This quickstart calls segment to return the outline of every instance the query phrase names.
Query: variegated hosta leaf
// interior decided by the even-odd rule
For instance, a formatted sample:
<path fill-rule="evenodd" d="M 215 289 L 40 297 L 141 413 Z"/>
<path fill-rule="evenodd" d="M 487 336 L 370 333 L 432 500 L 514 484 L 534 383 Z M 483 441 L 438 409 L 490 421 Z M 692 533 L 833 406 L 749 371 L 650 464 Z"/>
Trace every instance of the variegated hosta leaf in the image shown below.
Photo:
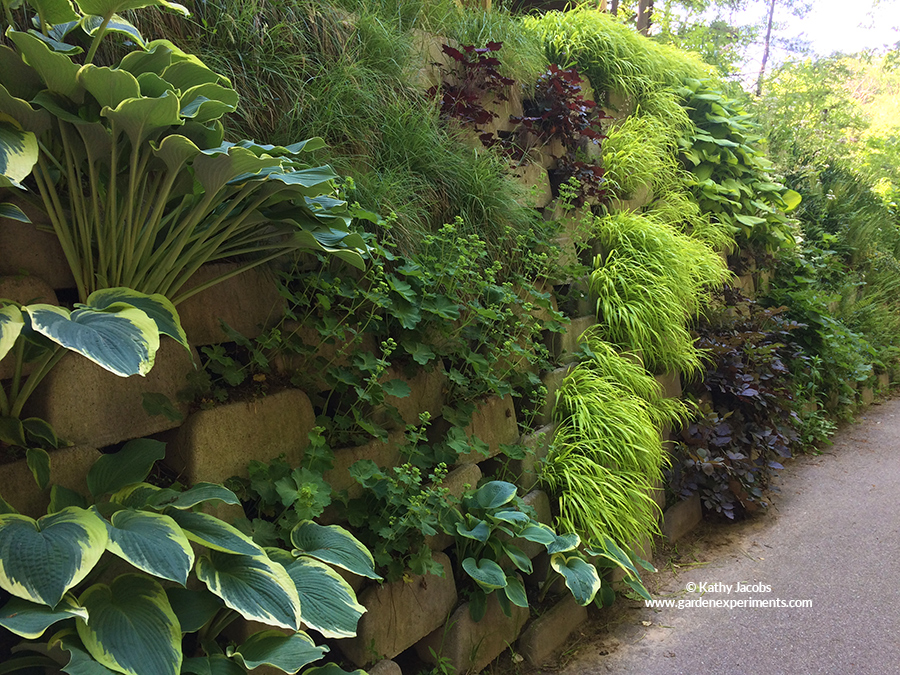
<path fill-rule="evenodd" d="M 296 673 L 302 667 L 319 659 L 328 651 L 328 647 L 317 645 L 304 631 L 288 635 L 276 630 L 267 630 L 252 635 L 231 655 L 249 670 L 264 665 L 274 666 L 287 673 Z"/>
<path fill-rule="evenodd" d="M 234 527 L 211 515 L 189 511 L 182 511 L 175 508 L 169 508 L 164 512 L 173 519 L 183 530 L 188 539 L 213 550 L 249 556 L 258 556 L 263 555 L 263 550 L 248 537 Z"/>
<path fill-rule="evenodd" d="M 212 551 L 197 559 L 196 576 L 205 583 L 210 591 L 222 598 L 227 605 L 249 620 L 259 621 L 274 626 L 297 630 L 301 621 L 301 607 L 299 595 L 293 581 L 283 566 L 272 561 L 265 554 L 256 556 L 238 555 Z"/>
<path fill-rule="evenodd" d="M 331 568 L 323 563 L 306 557 L 301 557 L 295 561 L 285 566 L 297 589 L 301 602 L 303 622 L 309 627 L 318 631 L 326 638 L 345 638 L 355 636 L 359 619 L 367 609 L 358 603 L 354 592 L 350 585 Z"/>
<path fill-rule="evenodd" d="M 505 571 L 494 561 L 489 559 L 484 559 L 477 561 L 471 557 L 465 559 L 462 564 L 464 571 L 484 589 L 488 591 L 504 587 L 507 583 Z"/>
<path fill-rule="evenodd" d="M 122 303 L 133 306 L 142 311 L 155 323 L 159 333 L 169 336 L 190 351 L 186 335 L 181 325 L 180 318 L 174 305 L 163 294 L 155 294 L 149 295 L 128 288 L 118 287 L 119 288 L 102 289 L 94 292 L 87 298 L 86 307 L 98 309 L 105 309 L 117 303 Z"/>
<path fill-rule="evenodd" d="M 72 675 L 116 675 L 115 671 L 111 670 L 94 660 L 83 644 L 77 633 L 76 627 L 71 627 L 56 633 L 50 640 L 48 646 L 52 648 L 59 648 L 69 653 L 69 661 L 61 671 Z"/>
<path fill-rule="evenodd" d="M 0 113 L 0 187 L 21 187 L 20 183 L 30 174 L 38 158 L 38 148 L 37 139 L 34 133 L 23 130 L 17 122 L 7 115 Z"/>
<path fill-rule="evenodd" d="M 152 368 L 159 345 L 159 333 L 155 323 L 143 311 L 129 305 L 118 303 L 101 310 L 83 308 L 70 312 L 62 307 L 40 304 L 26 306 L 25 310 L 29 315 L 33 329 L 53 341 L 81 355 L 114 374 L 125 377 L 137 374 L 144 375 Z"/>
<path fill-rule="evenodd" d="M 374 559 L 364 545 L 343 528 L 337 525 L 323 526 L 308 520 L 299 523 L 291 532 L 291 541 L 297 552 L 345 569 L 358 575 L 378 580 L 382 578 L 374 572 Z"/>
<path fill-rule="evenodd" d="M 95 498 L 108 493 L 113 493 L 135 484 L 141 483 L 149 474 L 154 463 L 165 456 L 165 443 L 151 439 L 135 439 L 125 444 L 118 452 L 101 455 L 92 466 L 88 473 L 86 481 L 89 490 Z"/>
<path fill-rule="evenodd" d="M 504 594 L 509 600 L 513 604 L 519 607 L 525 608 L 529 607 L 526 591 L 523 582 L 516 576 L 508 576 L 506 585 L 503 589 Z"/>
<path fill-rule="evenodd" d="M 152 508 L 159 509 L 167 507 L 183 510 L 189 509 L 199 504 L 210 501 L 219 500 L 227 504 L 235 505 L 240 503 L 235 494 L 230 490 L 219 484 L 214 483 L 200 482 L 183 492 L 179 492 L 169 489 L 161 490 L 155 494 L 145 503 Z"/>
<path fill-rule="evenodd" d="M 175 10 L 185 16 L 190 16 L 190 12 L 183 5 L 165 0 L 74 0 L 83 14 L 103 16 L 105 17 L 131 10 L 154 6 Z"/>
<path fill-rule="evenodd" d="M 514 484 L 503 481 L 490 481 L 478 489 L 473 496 L 479 506 L 486 509 L 495 509 L 506 504 L 514 499 L 517 493 L 517 489 Z"/>
<path fill-rule="evenodd" d="M 131 22 L 116 14 L 114 14 L 109 22 L 106 24 L 105 31 L 119 33 L 126 36 L 140 46 L 145 47 L 146 41 L 138 30 Z M 93 37 L 103 24 L 105 18 L 98 16 L 91 15 L 83 18 L 80 23 L 87 34 Z"/>
<path fill-rule="evenodd" d="M 551 565 L 554 570 L 563 576 L 566 585 L 572 593 L 575 599 L 580 605 L 585 606 L 591 602 L 596 594 L 600 589 L 601 584 L 599 576 L 595 567 L 578 556 L 566 557 L 564 553 L 558 553 L 551 556 Z"/>
<path fill-rule="evenodd" d="M 0 610 L 0 626 L 23 638 L 30 639 L 37 639 L 53 624 L 76 616 L 86 620 L 88 616 L 87 611 L 79 605 L 71 594 L 67 594 L 54 609 L 42 604 L 37 604 L 15 597 L 11 599 Z"/>
<path fill-rule="evenodd" d="M 213 655 L 202 657 L 194 657 L 185 660 L 182 666 L 182 675 L 246 675 L 246 670 L 231 659 L 223 655 Z"/>
<path fill-rule="evenodd" d="M 24 223 L 31 223 L 31 221 L 25 213 L 17 205 L 7 202 L 5 203 L 0 203 L 0 218 L 4 218 Z"/>
<path fill-rule="evenodd" d="M 40 448 L 29 448 L 26 452 L 26 463 L 34 478 L 40 490 L 44 490 L 47 486 L 49 482 L 51 473 L 50 457 L 48 452 Z"/>
<path fill-rule="evenodd" d="M 504 543 L 503 546 L 503 550 L 516 567 L 519 570 L 527 574 L 531 574 L 533 570 L 533 565 L 531 559 L 519 548 L 512 544 Z"/>
<path fill-rule="evenodd" d="M 189 542 L 176 522 L 166 515 L 134 510 L 126 509 L 114 513 L 108 526 L 109 538 L 107 545 L 108 550 L 129 562 L 137 568 L 161 578 L 170 580 L 185 585 L 194 561 L 194 554 Z"/>
<path fill-rule="evenodd" d="M 0 515 L 0 586 L 13 595 L 33 602 L 55 607 L 67 591 L 83 580 L 98 561 L 105 549 L 108 536 L 105 522 L 93 511 L 72 506 L 59 512 L 35 520 L 23 515 L 13 514 Z"/>
<path fill-rule="evenodd" d="M 0 359 L 4 358 L 14 345 L 22 330 L 25 324 L 22 314 L 18 307 L 13 305 L 0 307 Z"/>
<path fill-rule="evenodd" d="M 547 546 L 547 550 L 550 555 L 567 552 L 577 549 L 580 544 L 580 537 L 574 533 L 568 533 L 570 534 L 558 535 L 552 543 Z"/>
<path fill-rule="evenodd" d="M 79 598 L 79 603 L 88 610 L 89 623 L 77 619 L 78 634 L 91 656 L 101 664 L 115 671 L 129 675 L 179 675 L 182 660 L 181 629 L 162 586 L 152 578 L 137 574 L 124 574 L 115 579 L 111 585 L 96 584 L 87 589 Z"/>
<path fill-rule="evenodd" d="M 178 619 L 183 633 L 196 632 L 212 619 L 223 606 L 221 599 L 206 589 L 199 589 L 195 590 L 173 586 L 166 589 L 170 604 Z"/>

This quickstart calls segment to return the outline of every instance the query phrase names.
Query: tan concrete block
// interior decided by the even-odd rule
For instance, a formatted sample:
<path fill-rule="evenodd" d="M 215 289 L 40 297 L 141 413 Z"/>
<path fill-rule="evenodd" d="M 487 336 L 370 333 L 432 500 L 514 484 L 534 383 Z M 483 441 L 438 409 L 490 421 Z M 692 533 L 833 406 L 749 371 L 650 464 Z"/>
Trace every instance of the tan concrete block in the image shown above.
<path fill-rule="evenodd" d="M 182 474 L 182 480 L 221 482 L 233 475 L 246 477 L 249 460 L 267 462 L 283 453 L 291 466 L 298 466 L 308 442 L 308 434 L 315 425 L 314 411 L 307 395 L 300 390 L 289 389 L 255 401 L 233 403 L 195 412 L 182 425 L 169 447 L 166 463 Z"/>
<path fill-rule="evenodd" d="M 420 413 L 428 412 L 432 420 L 440 416 L 444 403 L 444 391 L 447 379 L 443 364 L 440 360 L 434 367 L 426 368 L 415 363 L 406 368 L 391 366 L 385 373 L 381 381 L 386 382 L 397 378 L 409 385 L 411 392 L 408 396 L 400 398 L 393 396 L 385 396 L 384 403 L 395 406 L 405 425 L 420 425 Z"/>
<path fill-rule="evenodd" d="M 8 464 L 0 464 L 0 495 L 22 514 L 36 518 L 46 514 L 49 503 L 50 490 L 40 491 L 24 459 Z M 85 495 L 89 494 L 86 481 L 87 472 L 100 456 L 98 449 L 85 446 L 72 446 L 50 451 L 51 469 L 50 485 L 58 484 Z"/>
<path fill-rule="evenodd" d="M 680 398 L 682 394 L 682 386 L 680 373 L 672 372 L 662 374 L 654 376 L 663 391 L 663 396 L 667 398 Z"/>
<path fill-rule="evenodd" d="M 551 332 L 547 341 L 547 346 L 553 359 L 561 363 L 567 363 L 575 361 L 583 333 L 598 323 L 595 315 L 589 315 L 571 319 L 570 323 L 565 326 L 565 330 L 561 333 Z"/>
<path fill-rule="evenodd" d="M 296 322 L 286 322 L 281 328 L 283 339 L 295 345 L 298 351 L 294 353 L 280 352 L 273 360 L 273 364 L 278 372 L 299 377 L 298 385 L 307 391 L 323 391 L 331 388 L 324 376 L 325 371 L 332 367 L 348 367 L 354 354 L 360 352 L 378 353 L 377 347 L 371 334 L 347 335 L 346 339 L 330 338 L 324 341 L 318 331 L 311 327 L 301 325 Z"/>
<path fill-rule="evenodd" d="M 178 309 L 182 324 L 191 345 L 206 345 L 230 341 L 218 322 L 223 321 L 243 336 L 251 339 L 257 337 L 283 317 L 284 300 L 278 292 L 274 279 L 267 270 L 257 267 L 230 278 L 196 294 L 178 305 Z M 193 275 L 179 292 L 183 292 L 238 268 L 237 263 L 214 263 L 203 266 Z"/>
<path fill-rule="evenodd" d="M 386 659 L 378 662 L 367 669 L 368 675 L 403 675 L 400 667 L 396 662 Z"/>
<path fill-rule="evenodd" d="M 868 405 L 874 402 L 874 389 L 870 386 L 864 386 L 860 388 L 860 393 L 861 403 L 864 405 Z"/>
<path fill-rule="evenodd" d="M 489 595 L 485 616 L 477 623 L 472 620 L 468 602 L 457 608 L 445 626 L 441 626 L 416 645 L 416 652 L 421 659 L 429 663 L 437 663 L 431 652 L 448 659 L 451 666 L 455 668 L 457 673 L 478 673 L 515 642 L 529 616 L 529 609 L 511 605 L 511 617 L 504 616 L 496 592 Z"/>
<path fill-rule="evenodd" d="M 517 650 L 531 666 L 538 667 L 548 661 L 552 655 L 563 647 L 572 633 L 588 620 L 587 608 L 579 605 L 571 595 L 568 594 L 541 616 L 532 621 L 517 642 Z"/>
<path fill-rule="evenodd" d="M 543 426 L 550 424 L 553 420 L 553 412 L 556 402 L 557 394 L 566 376 L 575 365 L 567 365 L 548 372 L 543 374 L 541 379 L 544 386 L 547 390 L 544 403 L 535 420 L 535 424 Z"/>
<path fill-rule="evenodd" d="M 519 443 L 526 448 L 526 456 L 520 460 L 510 460 L 509 469 L 517 477 L 516 484 L 526 489 L 532 488 L 537 483 L 537 466 L 546 457 L 555 434 L 557 425 L 552 423 L 529 434 L 523 434 Z"/>
<path fill-rule="evenodd" d="M 182 414 L 187 414 L 189 404 L 178 402 L 178 392 L 185 387 L 187 375 L 194 370 L 191 354 L 173 340 L 162 337 L 153 368 L 145 377 L 135 376 L 124 378 L 115 375 L 75 353 L 65 355 L 37 388 L 25 407 L 25 416 L 38 416 L 51 424 L 60 437 L 75 444 L 99 447 L 160 432 L 176 427 L 180 423 L 159 415 L 151 416 L 144 411 L 142 403 L 144 393 L 161 393 L 167 396 Z"/>
<path fill-rule="evenodd" d="M 551 183 L 548 172 L 541 164 L 533 163 L 528 163 L 512 169 L 512 174 L 519 183 L 527 189 L 526 196 L 519 202 L 524 206 L 532 208 L 542 208 L 548 205 L 553 199 Z"/>
<path fill-rule="evenodd" d="M 889 373 L 881 373 L 877 375 L 877 387 L 879 391 L 885 391 L 889 389 L 891 382 L 891 378 Z"/>
<path fill-rule="evenodd" d="M 389 434 L 387 440 L 375 439 L 364 445 L 351 448 L 345 448 L 334 450 L 333 468 L 324 473 L 323 477 L 332 487 L 335 492 L 346 490 L 350 498 L 362 497 L 363 487 L 350 475 L 349 470 L 352 465 L 361 460 L 370 459 L 382 468 L 395 466 L 401 463 L 401 457 L 400 450 L 405 442 L 405 433 L 400 430 Z"/>
<path fill-rule="evenodd" d="M 44 304 L 57 305 L 58 301 L 55 292 L 42 278 L 30 275 L 15 277 L 0 277 L 0 298 L 14 301 L 23 305 L 32 304 Z M 0 361 L 0 380 L 12 378 L 15 368 L 12 352 Z M 23 365 L 23 375 L 28 375 L 33 371 L 34 363 Z M 5 256 L 7 252 L 0 247 Z"/>
<path fill-rule="evenodd" d="M 536 521 L 548 525 L 552 525 L 553 518 L 551 508 L 550 499 L 547 493 L 541 490 L 533 490 L 527 494 L 523 498 L 524 505 L 534 509 Z M 516 538 L 511 542 L 523 551 L 530 559 L 534 560 L 538 555 L 546 550 L 545 546 L 539 543 L 530 541 L 520 538 Z"/>
<path fill-rule="evenodd" d="M 338 647 L 348 659 L 359 666 L 379 660 L 396 656 L 442 625 L 457 601 L 457 591 L 449 558 L 442 553 L 435 553 L 434 558 L 444 569 L 444 578 L 433 575 L 413 576 L 406 580 L 370 586 L 359 595 L 359 602 L 367 608 L 358 625 L 356 637 L 337 641 Z"/>
<path fill-rule="evenodd" d="M 701 500 L 698 494 L 694 494 L 689 498 L 676 503 L 665 511 L 661 528 L 662 533 L 671 543 L 676 541 L 694 529 L 702 520 Z"/>
<path fill-rule="evenodd" d="M 0 202 L 12 202 L 23 210 L 32 222 L 32 225 L 0 217 L 0 276 L 28 274 L 41 278 L 53 289 L 75 288 L 74 278 L 57 237 L 53 232 L 49 219 L 41 210 L 30 205 L 12 190 L 0 193 Z"/>
<path fill-rule="evenodd" d="M 512 397 L 507 395 L 503 397 L 490 397 L 480 402 L 473 415 L 472 420 L 465 430 L 467 437 L 475 437 L 488 444 L 489 457 L 493 457 L 500 453 L 500 444 L 514 444 L 519 438 L 518 426 Z M 487 458 L 474 450 L 468 453 L 459 455 L 457 463 L 477 463 Z"/>

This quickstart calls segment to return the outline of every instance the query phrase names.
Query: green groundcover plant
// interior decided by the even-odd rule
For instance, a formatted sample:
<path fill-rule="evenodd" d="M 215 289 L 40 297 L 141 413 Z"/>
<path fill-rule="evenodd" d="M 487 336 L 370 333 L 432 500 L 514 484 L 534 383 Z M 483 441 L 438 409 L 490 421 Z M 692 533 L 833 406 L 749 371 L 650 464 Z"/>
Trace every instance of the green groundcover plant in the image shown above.
<path fill-rule="evenodd" d="M 286 673 L 294 673 L 322 658 L 329 648 L 316 644 L 300 624 L 328 638 L 352 637 L 364 609 L 356 600 L 354 592 L 332 568 L 336 567 L 376 579 L 371 554 L 343 528 L 301 521 L 290 532 L 292 551 L 264 547 L 202 508 L 215 503 L 238 504 L 237 496 L 219 484 L 199 483 L 188 489 L 164 488 L 145 482 L 155 462 L 164 457 L 164 444 L 147 438 L 128 442 L 119 452 L 100 456 L 86 476 L 90 498 L 59 485 L 50 485 L 50 457 L 43 451 L 29 450 L 29 465 L 41 490 L 51 489 L 48 514 L 36 520 L 21 514 L 0 497 L 0 589 L 10 596 L 0 610 L 0 627 L 26 639 L 0 667 L 0 673 L 55 667 L 70 675 L 120 673 L 129 675 L 240 674 L 266 664 Z M 222 638 L 222 630 L 238 617 L 270 626 L 236 645 Z M 304 673 L 344 673 L 336 665 L 309 668 Z M 118 575 L 123 562 L 131 567 Z"/>

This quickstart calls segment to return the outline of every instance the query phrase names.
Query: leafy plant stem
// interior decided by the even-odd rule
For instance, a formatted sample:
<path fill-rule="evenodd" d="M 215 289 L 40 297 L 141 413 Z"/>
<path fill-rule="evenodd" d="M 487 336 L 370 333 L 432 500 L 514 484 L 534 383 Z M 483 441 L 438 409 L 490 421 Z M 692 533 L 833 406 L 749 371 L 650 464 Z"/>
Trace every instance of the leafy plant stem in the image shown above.
<path fill-rule="evenodd" d="M 26 381 L 24 387 L 12 403 L 12 407 L 10 411 L 10 416 L 18 418 L 21 413 L 22 409 L 30 396 L 38 385 L 56 364 L 60 361 L 67 351 L 60 346 L 57 346 L 50 351 L 39 361 L 37 366 Z"/>
<path fill-rule="evenodd" d="M 85 60 L 85 64 L 91 64 L 101 41 L 105 34 L 108 25 L 112 18 L 113 12 L 103 17 L 103 20 L 94 37 Z"/>

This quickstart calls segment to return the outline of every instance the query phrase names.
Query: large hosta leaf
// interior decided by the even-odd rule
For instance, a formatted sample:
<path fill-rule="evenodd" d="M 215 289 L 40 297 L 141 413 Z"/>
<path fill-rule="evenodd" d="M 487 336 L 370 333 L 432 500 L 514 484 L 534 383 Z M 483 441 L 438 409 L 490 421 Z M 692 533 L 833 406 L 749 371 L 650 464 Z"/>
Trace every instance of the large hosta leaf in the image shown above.
<path fill-rule="evenodd" d="M 71 60 L 67 55 L 55 52 L 51 47 L 40 39 L 28 33 L 16 31 L 8 31 L 7 35 L 15 43 L 23 57 L 24 61 L 38 73 L 49 92 L 60 94 L 76 102 L 81 102 L 84 91 L 82 85 L 78 82 L 77 75 L 80 66 Z"/>
<path fill-rule="evenodd" d="M 37 139 L 34 133 L 23 130 L 19 124 L 7 115 L 0 113 L 0 187 L 20 186 L 19 183 L 27 177 L 31 172 L 38 159 L 38 146 Z"/>
<path fill-rule="evenodd" d="M 77 20 L 79 18 L 73 9 L 70 0 L 29 0 L 29 4 L 33 6 L 37 11 L 42 21 L 48 25 L 61 24 Z"/>
<path fill-rule="evenodd" d="M 309 627 L 318 631 L 326 638 L 343 638 L 355 636 L 359 619 L 367 609 L 358 603 L 354 592 L 347 582 L 331 568 L 323 563 L 309 558 L 302 557 L 285 566 L 297 589 L 301 602 L 303 622 Z"/>
<path fill-rule="evenodd" d="M 176 508 L 169 508 L 165 511 L 183 530 L 187 538 L 211 549 L 224 552 L 252 556 L 258 556 L 263 554 L 263 550 L 248 537 L 234 527 L 211 515 L 189 511 L 182 511 Z"/>
<path fill-rule="evenodd" d="M 140 86 L 136 77 L 127 71 L 89 64 L 82 67 L 78 73 L 79 79 L 85 88 L 97 101 L 100 105 L 114 108 L 126 99 L 139 97 L 141 93 Z M 88 304 L 92 304 L 89 299 Z"/>
<path fill-rule="evenodd" d="M 167 489 L 160 490 L 147 500 L 146 504 L 152 508 L 159 509 L 170 507 L 181 510 L 189 509 L 201 503 L 216 500 L 229 504 L 235 505 L 240 503 L 235 494 L 230 490 L 219 484 L 213 483 L 200 482 L 183 492 Z"/>
<path fill-rule="evenodd" d="M 159 333 L 155 323 L 143 311 L 129 305 L 118 303 L 102 310 L 87 308 L 78 309 L 72 312 L 60 307 L 38 304 L 25 307 L 35 331 L 61 345 L 80 354 L 107 370 L 125 378 L 137 374 L 144 375 L 151 369 L 159 346 Z"/>
<path fill-rule="evenodd" d="M 140 569 L 161 578 L 170 580 L 185 585 L 194 561 L 194 554 L 189 541 L 175 521 L 166 515 L 128 509 L 113 513 L 108 529 L 109 533 L 108 550 Z"/>
<path fill-rule="evenodd" d="M 63 620 L 75 617 L 88 618 L 87 611 L 79 605 L 71 594 L 66 594 L 55 609 L 41 604 L 37 604 L 15 597 L 9 600 L 0 610 L 0 626 L 21 637 L 28 639 L 37 639 L 53 624 Z"/>
<path fill-rule="evenodd" d="M 492 590 L 505 587 L 507 581 L 506 575 L 503 570 L 496 562 L 489 559 L 483 559 L 479 562 L 473 558 L 466 558 L 461 565 L 468 575 L 485 590 Z"/>
<path fill-rule="evenodd" d="M 199 589 L 195 590 L 177 587 L 168 587 L 166 591 L 170 604 L 178 619 L 183 633 L 195 632 L 201 629 L 206 623 L 210 621 L 223 606 L 221 599 L 206 589 Z"/>
<path fill-rule="evenodd" d="M 155 98 L 143 97 L 127 99 L 114 108 L 106 107 L 102 109 L 101 114 L 116 123 L 128 136 L 134 146 L 139 145 L 158 130 L 182 124 L 182 120 L 179 114 L 179 104 L 178 97 L 171 92 L 167 91 L 162 96 Z"/>
<path fill-rule="evenodd" d="M 105 549 L 108 537 L 105 522 L 93 511 L 70 506 L 57 513 L 35 520 L 23 515 L 13 514 L 0 515 L 0 586 L 13 595 L 30 601 L 56 607 L 67 591 L 84 579 L 97 562 Z"/>
<path fill-rule="evenodd" d="M 287 673 L 296 673 L 300 668 L 321 658 L 329 649 L 325 646 L 318 646 L 307 634 L 300 632 L 288 635 L 276 630 L 269 630 L 254 634 L 237 649 L 233 653 L 233 657 L 247 668 L 252 669 L 264 665 L 274 666 Z"/>
<path fill-rule="evenodd" d="M 293 581 L 283 566 L 272 561 L 265 555 L 253 556 L 237 555 L 211 551 L 197 560 L 196 576 L 205 583 L 210 591 L 222 598 L 227 605 L 249 620 L 259 621 L 269 625 L 298 630 L 301 620 L 300 598 Z"/>
<path fill-rule="evenodd" d="M 518 490 L 514 484 L 503 481 L 490 481 L 481 487 L 474 493 L 473 498 L 481 508 L 490 509 L 495 509 L 506 504 L 514 499 Z"/>
<path fill-rule="evenodd" d="M 578 556 L 566 557 L 564 553 L 558 553 L 551 556 L 551 565 L 554 570 L 563 576 L 566 584 L 576 600 L 580 605 L 585 606 L 591 602 L 596 594 L 600 590 L 601 582 L 595 567 Z"/>
<path fill-rule="evenodd" d="M 114 14 L 111 19 L 106 25 L 105 32 L 112 32 L 119 33 L 126 36 L 142 47 L 145 47 L 146 41 L 138 30 L 131 22 L 116 14 Z M 90 15 L 83 18 L 80 23 L 87 34 L 93 37 L 100 29 L 103 25 L 104 17 Z"/>
<path fill-rule="evenodd" d="M 123 303 L 140 309 L 155 323 L 159 333 L 169 336 L 190 351 L 186 335 L 182 327 L 177 310 L 170 300 L 161 294 L 148 295 L 128 288 L 117 287 L 95 291 L 87 298 L 86 306 L 97 309 L 105 309 L 117 303 Z"/>
<path fill-rule="evenodd" d="M 185 659 L 181 671 L 183 675 L 246 675 L 246 670 L 225 655 L 214 655 L 206 657 L 196 657 Z"/>
<path fill-rule="evenodd" d="M 74 0 L 84 14 L 91 14 L 106 17 L 126 11 L 155 6 L 174 10 L 186 16 L 190 15 L 189 11 L 183 5 L 165 0 Z"/>
<path fill-rule="evenodd" d="M 182 661 L 181 629 L 163 588 L 158 582 L 144 575 L 126 574 L 115 579 L 111 585 L 96 584 L 87 589 L 79 599 L 79 603 L 87 609 L 90 621 L 77 620 L 78 633 L 90 654 L 103 665 L 118 672 L 130 675 L 178 675 Z"/>
<path fill-rule="evenodd" d="M 60 670 L 71 675 L 115 675 L 115 672 L 95 661 L 83 644 L 77 633 L 76 627 L 71 627 L 63 630 L 55 634 L 49 641 L 49 647 L 53 648 L 57 647 L 69 653 L 69 662 Z"/>
<path fill-rule="evenodd" d="M 0 359 L 4 358 L 12 348 L 20 334 L 25 324 L 22 314 L 18 307 L 13 305 L 0 307 Z"/>
<path fill-rule="evenodd" d="M 354 537 L 345 529 L 337 525 L 323 526 L 311 521 L 302 521 L 291 531 L 291 541 L 298 552 L 342 568 L 361 576 L 376 579 L 382 578 L 374 572 L 374 560 L 370 552 Z"/>
<path fill-rule="evenodd" d="M 165 456 L 165 443 L 150 439 L 135 439 L 127 443 L 116 453 L 104 454 L 95 461 L 87 475 L 87 486 L 94 498 L 106 494 L 116 492 L 126 487 L 140 483 L 148 476 L 154 463 Z"/>

